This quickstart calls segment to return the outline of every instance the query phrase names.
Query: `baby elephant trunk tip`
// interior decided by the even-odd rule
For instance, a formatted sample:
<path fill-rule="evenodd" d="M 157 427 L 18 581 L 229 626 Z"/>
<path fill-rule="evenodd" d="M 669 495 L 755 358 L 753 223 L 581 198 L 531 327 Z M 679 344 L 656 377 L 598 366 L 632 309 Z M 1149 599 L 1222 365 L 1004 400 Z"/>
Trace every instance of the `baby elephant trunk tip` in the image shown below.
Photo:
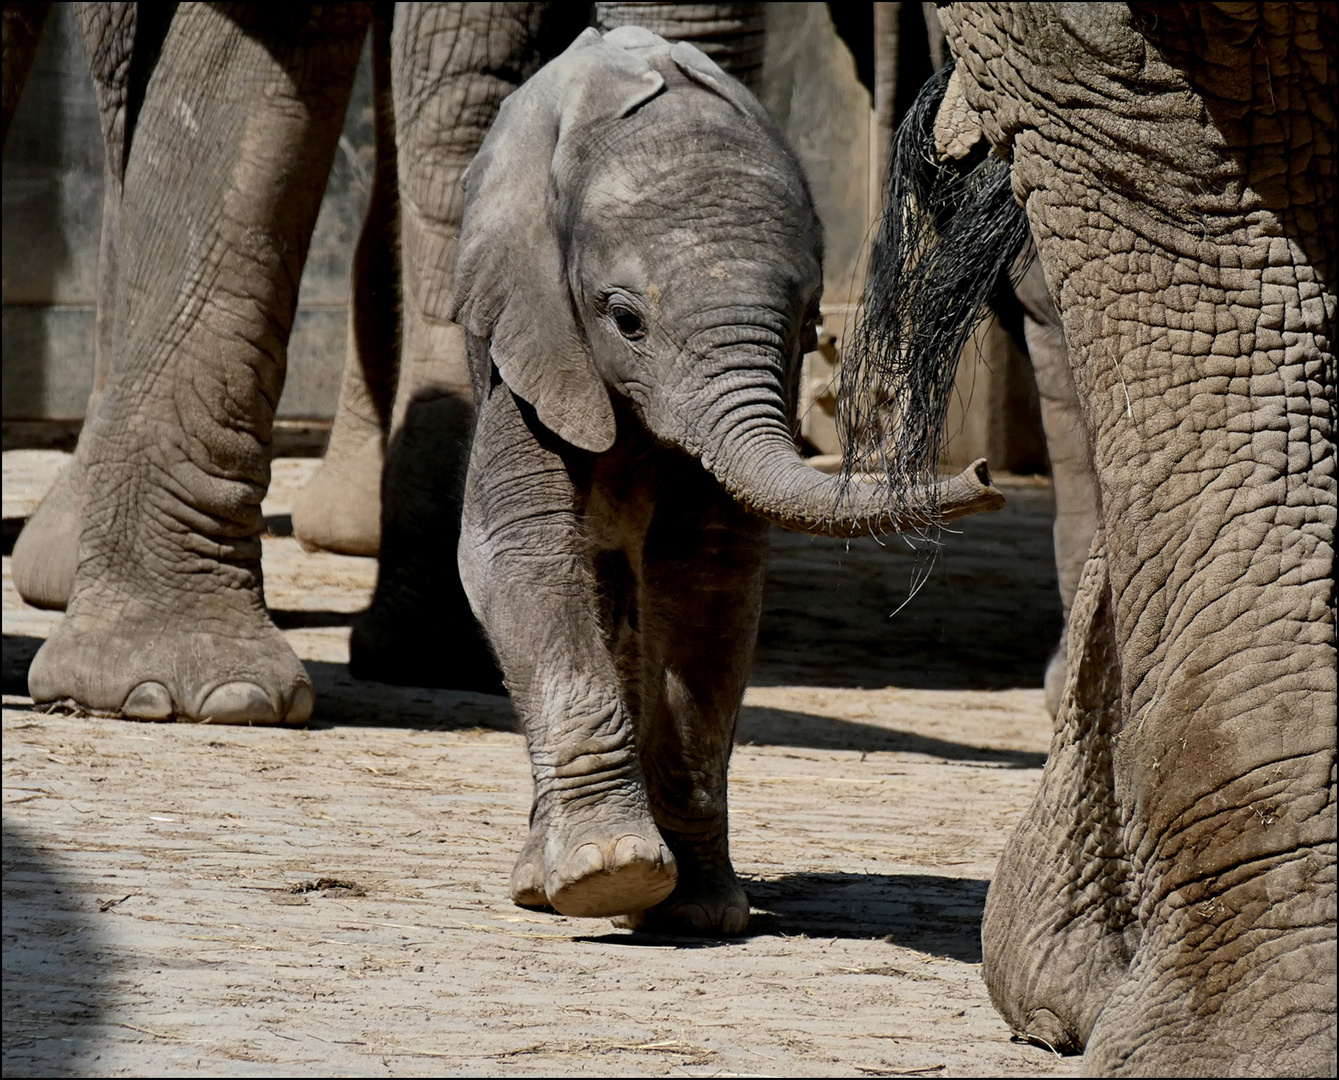
<path fill-rule="evenodd" d="M 945 522 L 977 513 L 998 511 L 1004 507 L 1006 499 L 993 485 L 986 459 L 982 458 L 973 462 L 958 475 L 937 485 L 937 517 Z"/>
<path fill-rule="evenodd" d="M 986 461 L 979 459 L 958 475 L 931 485 L 919 485 L 905 491 L 892 490 L 884 480 L 855 476 L 844 484 L 839 477 L 818 472 L 802 459 L 787 434 L 751 440 L 746 451 L 737 455 L 726 454 L 713 462 L 713 469 L 729 491 L 746 507 L 785 529 L 841 537 L 930 529 L 957 518 L 1001 509 L 1005 499 L 992 485 Z"/>

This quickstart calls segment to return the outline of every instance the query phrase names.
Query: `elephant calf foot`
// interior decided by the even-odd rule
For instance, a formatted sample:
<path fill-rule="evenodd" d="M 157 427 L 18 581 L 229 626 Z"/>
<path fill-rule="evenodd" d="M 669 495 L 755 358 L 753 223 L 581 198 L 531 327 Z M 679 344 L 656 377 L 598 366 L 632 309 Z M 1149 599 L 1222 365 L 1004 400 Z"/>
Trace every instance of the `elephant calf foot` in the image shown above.
<path fill-rule="evenodd" d="M 35 702 L 72 701 L 90 711 L 142 720 L 254 725 L 302 724 L 309 718 L 315 701 L 312 686 L 298 658 L 262 610 L 239 617 L 235 610 L 221 619 L 218 611 L 185 613 L 176 619 L 160 610 L 107 614 L 79 609 L 93 606 L 76 599 L 58 629 L 36 654 L 29 673 L 29 690 Z M 237 622 L 227 630 L 200 628 Z"/>
<path fill-rule="evenodd" d="M 535 909 L 549 907 L 566 916 L 605 917 L 638 911 L 657 905 L 672 893 L 677 879 L 676 861 L 652 823 L 612 823 L 559 835 L 559 829 L 535 827 L 513 870 L 511 885 L 512 900 L 520 906 Z"/>
<path fill-rule="evenodd" d="M 621 916 L 614 920 L 615 925 L 622 928 L 688 936 L 735 936 L 743 933 L 748 925 L 750 909 L 749 900 L 727 859 L 722 865 L 718 860 L 697 864 L 686 854 L 681 860 L 678 882 L 669 897 L 654 907 Z"/>
<path fill-rule="evenodd" d="M 24 527 L 13 548 L 12 575 L 16 589 L 25 602 L 39 608 L 63 610 L 68 603 L 78 562 L 78 544 L 82 521 L 82 500 L 76 492 L 77 483 L 72 476 L 73 464 L 68 464 L 60 473 L 55 483 Z"/>

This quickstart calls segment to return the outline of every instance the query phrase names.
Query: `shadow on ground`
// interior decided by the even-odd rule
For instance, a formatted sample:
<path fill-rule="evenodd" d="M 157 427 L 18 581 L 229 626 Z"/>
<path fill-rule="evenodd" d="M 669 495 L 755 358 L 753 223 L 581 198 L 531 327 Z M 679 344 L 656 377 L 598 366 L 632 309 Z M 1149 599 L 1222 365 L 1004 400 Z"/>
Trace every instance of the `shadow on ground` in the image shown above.
<path fill-rule="evenodd" d="M 317 696 L 317 707 L 309 726 L 318 728 L 348 724 L 399 727 L 415 730 L 454 730 L 478 728 L 512 732 L 520 730 L 510 701 L 505 697 L 469 692 L 402 686 L 354 679 L 343 664 L 308 661 L 304 662 Z M 983 762 L 1011 768 L 1041 768 L 1046 755 L 1030 751 L 989 749 L 855 721 L 780 709 L 747 706 L 742 709 L 736 743 L 874 752 L 882 751 L 915 753 L 955 761 Z M 3 694 L 26 696 L 28 668 L 43 639 L 5 634 L 3 641 Z"/>
<path fill-rule="evenodd" d="M 20 532 L 28 519 L 22 517 L 6 518 L 3 521 L 3 556 L 7 557 L 12 555 L 14 545 Z"/>
<path fill-rule="evenodd" d="M 911 874 L 798 873 L 767 879 L 741 879 L 754 908 L 745 937 L 797 937 L 878 940 L 926 954 L 967 963 L 981 963 L 980 928 L 988 882 L 982 880 Z M 657 934 L 614 932 L 575 939 L 630 948 L 674 946 L 681 949 L 726 948 L 739 939 L 684 938 Z M 878 954 L 871 954 L 868 966 L 857 973 L 915 979 L 933 979 L 931 975 L 879 963 Z"/>
<path fill-rule="evenodd" d="M 1047 755 L 1030 751 L 989 749 L 850 720 L 840 719 L 781 709 L 745 706 L 742 710 L 736 740 L 737 744 L 768 745 L 875 752 L 880 751 L 915 753 L 953 761 L 985 762 L 1015 768 L 1042 768 Z"/>
<path fill-rule="evenodd" d="M 27 682 L 28 670 L 37 651 L 43 643 L 43 639 L 24 636 L 4 634 L 2 643 L 0 672 L 1 692 L 6 695 L 28 695 Z"/>
<path fill-rule="evenodd" d="M 85 1057 L 91 1037 L 106 1008 L 109 954 L 95 921 L 110 918 L 92 892 L 77 891 L 53 857 L 24 830 L 6 821 L 3 828 L 3 1076 L 48 1076 L 85 1075 L 90 1065 Z M 21 799 L 23 787 L 6 785 L 7 794 Z"/>
<path fill-rule="evenodd" d="M 1051 534 L 1050 488 L 1021 485 L 1006 489 L 1007 506 L 1001 512 L 967 519 L 944 531 L 941 546 L 911 545 L 903 538 L 835 540 L 772 530 L 766 592 L 752 679 L 754 685 L 802 685 L 827 687 L 980 690 L 1040 687 L 1046 663 L 1059 638 L 1062 620 Z"/>
<path fill-rule="evenodd" d="M 797 873 L 764 880 L 744 880 L 743 884 L 755 909 L 749 928 L 751 934 L 884 940 L 919 952 L 970 963 L 981 962 L 980 928 L 988 882 L 974 879 L 910 874 Z"/>
<path fill-rule="evenodd" d="M 837 540 L 772 530 L 765 599 L 751 682 L 761 686 L 796 685 L 821 687 L 986 690 L 1041 686 L 1045 665 L 1059 637 L 1062 620 L 1051 537 L 1052 517 L 1050 488 L 1022 484 L 1007 487 L 1004 511 L 968 519 L 944 531 L 939 547 L 900 538 Z M 358 617 L 355 613 L 276 610 L 270 614 L 284 630 L 350 626 Z M 358 704 L 341 701 L 318 706 L 320 721 L 345 722 Z M 315 682 L 340 689 L 346 680 L 316 669 L 338 665 L 307 664 Z M 291 535 L 289 515 L 272 515 L 265 520 L 271 535 Z M 4 539 L 8 553 L 24 519 L 6 518 Z M 6 693 L 24 693 L 9 689 L 9 641 L 6 637 Z"/>

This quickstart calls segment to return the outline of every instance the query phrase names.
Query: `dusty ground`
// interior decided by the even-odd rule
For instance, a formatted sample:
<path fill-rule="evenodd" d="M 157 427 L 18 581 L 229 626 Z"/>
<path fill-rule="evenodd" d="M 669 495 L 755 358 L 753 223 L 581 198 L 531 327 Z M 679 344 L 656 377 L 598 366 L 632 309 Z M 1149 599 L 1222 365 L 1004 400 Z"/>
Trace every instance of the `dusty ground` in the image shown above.
<path fill-rule="evenodd" d="M 506 901 L 508 868 L 524 837 L 530 790 L 523 746 L 505 699 L 354 682 L 343 668 L 351 614 L 365 605 L 376 571 L 370 560 L 308 555 L 283 534 L 266 539 L 267 592 L 278 621 L 310 668 L 320 699 L 311 727 L 298 731 L 137 724 L 34 713 L 26 696 L 26 665 L 57 617 L 25 608 L 11 589 L 8 550 L 64 455 L 28 450 L 4 453 L 4 1075 L 347 1074 L 663 1074 L 1072 1075 L 1078 1063 L 1011 1041 L 981 985 L 979 923 L 988 880 L 1006 835 L 1033 795 L 1049 740 L 1039 674 L 1059 622 L 1049 539 L 1049 489 L 1024 480 L 1006 485 L 1007 511 L 966 522 L 935 567 L 900 541 L 843 544 L 777 534 L 759 656 L 732 768 L 732 852 L 755 906 L 749 937 L 728 942 L 677 942 L 612 930 L 607 922 L 531 914 Z M 287 500 L 315 462 L 283 459 L 266 512 L 275 534 L 287 532 Z M 891 619 L 917 576 L 930 576 L 912 603 Z"/>

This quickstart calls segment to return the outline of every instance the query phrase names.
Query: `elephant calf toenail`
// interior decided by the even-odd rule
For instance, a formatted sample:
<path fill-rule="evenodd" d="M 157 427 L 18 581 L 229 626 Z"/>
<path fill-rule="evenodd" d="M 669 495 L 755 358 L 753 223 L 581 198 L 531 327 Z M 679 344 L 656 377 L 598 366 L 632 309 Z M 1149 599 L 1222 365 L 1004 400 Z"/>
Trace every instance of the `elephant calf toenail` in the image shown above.
<path fill-rule="evenodd" d="M 568 863 L 566 878 L 568 882 L 575 882 L 605 870 L 605 861 L 599 846 L 595 844 L 584 844 L 575 851 Z"/>
<path fill-rule="evenodd" d="M 616 868 L 638 862 L 644 862 L 658 865 L 664 862 L 658 845 L 653 845 L 643 837 L 632 835 L 627 835 L 620 838 L 615 845 L 613 863 Z"/>

